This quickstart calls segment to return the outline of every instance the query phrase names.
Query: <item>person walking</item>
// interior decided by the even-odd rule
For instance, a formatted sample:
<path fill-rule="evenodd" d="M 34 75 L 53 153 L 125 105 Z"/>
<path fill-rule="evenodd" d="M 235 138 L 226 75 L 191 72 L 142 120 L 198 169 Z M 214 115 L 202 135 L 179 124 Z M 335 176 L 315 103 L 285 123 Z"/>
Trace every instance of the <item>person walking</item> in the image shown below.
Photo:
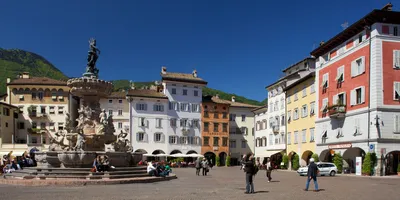
<path fill-rule="evenodd" d="M 200 158 L 197 158 L 195 162 L 196 174 L 198 176 L 200 176 L 201 162 Z"/>
<path fill-rule="evenodd" d="M 246 189 L 245 194 L 255 193 L 254 192 L 254 188 L 253 177 L 255 174 L 255 166 L 253 156 L 250 152 L 246 157 L 246 160 L 244 160 L 244 167 L 246 183 Z"/>
<path fill-rule="evenodd" d="M 205 176 L 206 176 L 209 169 L 207 168 L 209 168 L 209 164 L 206 158 L 203 158 L 203 161 L 201 162 L 202 170 L 202 175 Z"/>
<path fill-rule="evenodd" d="M 311 180 L 314 180 L 315 192 L 319 192 L 317 180 L 317 176 L 319 172 L 318 168 L 314 161 L 314 158 L 311 158 L 310 161 L 310 163 L 308 167 L 307 177 L 306 188 L 303 190 L 308 191 L 309 185 Z"/>
<path fill-rule="evenodd" d="M 272 178 L 271 177 L 271 173 L 273 168 L 272 167 L 270 159 L 268 157 L 266 165 L 266 175 L 268 179 L 268 182 L 270 182 Z"/>

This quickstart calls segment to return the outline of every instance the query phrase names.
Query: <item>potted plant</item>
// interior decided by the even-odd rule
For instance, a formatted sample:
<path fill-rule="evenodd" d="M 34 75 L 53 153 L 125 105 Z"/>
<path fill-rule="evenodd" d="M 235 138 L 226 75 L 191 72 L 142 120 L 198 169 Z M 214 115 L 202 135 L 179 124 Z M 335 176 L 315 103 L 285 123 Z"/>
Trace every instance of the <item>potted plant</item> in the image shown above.
<path fill-rule="evenodd" d="M 399 177 L 400 175 L 400 164 L 398 164 L 397 171 Z"/>
<path fill-rule="evenodd" d="M 230 164 L 231 159 L 230 156 L 227 156 L 226 159 L 226 165 L 227 167 L 231 166 L 231 162 Z"/>

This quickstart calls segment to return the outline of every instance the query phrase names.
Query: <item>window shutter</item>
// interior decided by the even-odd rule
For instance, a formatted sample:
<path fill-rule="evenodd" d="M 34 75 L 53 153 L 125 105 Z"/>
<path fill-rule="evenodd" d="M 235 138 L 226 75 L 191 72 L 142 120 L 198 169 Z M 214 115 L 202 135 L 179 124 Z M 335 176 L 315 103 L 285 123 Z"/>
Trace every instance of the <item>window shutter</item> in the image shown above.
<path fill-rule="evenodd" d="M 394 115 L 394 131 L 392 132 L 396 133 L 399 133 L 400 131 L 400 115 Z"/>
<path fill-rule="evenodd" d="M 333 101 L 332 104 L 335 105 L 337 104 L 338 99 L 338 95 L 334 95 L 333 97 Z"/>
<path fill-rule="evenodd" d="M 144 118 L 144 123 L 147 128 L 149 124 L 149 121 L 145 119 Z"/>
<path fill-rule="evenodd" d="M 346 105 L 347 105 L 346 98 L 346 93 L 343 93 L 343 104 Z"/>
<path fill-rule="evenodd" d="M 148 134 L 146 133 L 144 133 L 143 141 L 146 142 L 148 142 Z"/>
<path fill-rule="evenodd" d="M 158 105 L 154 104 L 153 107 L 153 111 L 156 111 L 156 106 Z"/>
<path fill-rule="evenodd" d="M 144 104 L 144 110 L 147 111 L 147 104 Z"/>
<path fill-rule="evenodd" d="M 139 105 L 140 104 L 136 103 L 136 110 L 139 110 Z"/>
<path fill-rule="evenodd" d="M 357 65 L 355 60 L 351 62 L 351 77 L 352 77 L 356 76 L 357 72 Z"/>
<path fill-rule="evenodd" d="M 139 141 L 139 133 L 136 133 L 136 141 Z"/>
<path fill-rule="evenodd" d="M 365 71 L 365 57 L 363 57 L 365 56 L 361 57 L 361 64 L 359 74 L 366 72 Z"/>
<path fill-rule="evenodd" d="M 161 105 L 160 109 L 161 107 L 161 112 L 164 112 L 164 105 Z"/>
<path fill-rule="evenodd" d="M 351 106 L 356 105 L 356 97 L 357 99 L 356 94 L 356 90 L 351 90 L 350 103 Z"/>
<path fill-rule="evenodd" d="M 400 97 L 400 82 L 394 82 L 394 98 L 395 96 L 396 92 Z"/>
<path fill-rule="evenodd" d="M 393 53 L 393 68 L 395 68 L 400 69 L 400 50 L 394 50 Z"/>
<path fill-rule="evenodd" d="M 363 85 L 361 88 L 361 103 L 365 103 L 365 96 L 366 96 L 365 92 L 365 88 Z"/>

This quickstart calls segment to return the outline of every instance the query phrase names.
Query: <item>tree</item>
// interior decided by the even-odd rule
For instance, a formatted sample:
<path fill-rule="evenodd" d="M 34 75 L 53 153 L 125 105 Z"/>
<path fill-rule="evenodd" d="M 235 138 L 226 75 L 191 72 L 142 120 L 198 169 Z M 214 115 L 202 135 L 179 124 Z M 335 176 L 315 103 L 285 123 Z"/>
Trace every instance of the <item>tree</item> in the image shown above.
<path fill-rule="evenodd" d="M 292 164 L 292 168 L 295 170 L 299 169 L 300 166 L 299 161 L 299 156 L 300 155 L 297 154 L 293 155 Z"/>
<path fill-rule="evenodd" d="M 318 154 L 314 153 L 314 155 L 313 153 L 311 157 L 314 159 L 315 162 L 319 162 L 319 159 Z"/>
<path fill-rule="evenodd" d="M 336 166 L 338 170 L 338 173 L 342 173 L 343 165 L 343 159 L 340 153 L 335 153 L 334 158 L 333 156 L 333 161 Z"/>
<path fill-rule="evenodd" d="M 231 159 L 230 156 L 227 156 L 226 158 L 226 162 L 225 162 L 227 167 L 231 166 L 231 162 L 230 164 Z"/>
<path fill-rule="evenodd" d="M 216 166 L 220 166 L 220 157 L 218 156 L 216 156 L 215 160 L 216 158 Z"/>
<path fill-rule="evenodd" d="M 283 160 L 284 166 L 283 166 L 286 170 L 288 167 L 289 160 L 288 155 L 284 154 L 286 155 L 283 155 Z"/>
<path fill-rule="evenodd" d="M 373 159 L 374 159 L 372 154 L 371 153 L 367 153 L 362 164 L 362 174 L 370 176 L 371 174 L 372 176 L 373 168 L 373 164 L 374 166 Z"/>

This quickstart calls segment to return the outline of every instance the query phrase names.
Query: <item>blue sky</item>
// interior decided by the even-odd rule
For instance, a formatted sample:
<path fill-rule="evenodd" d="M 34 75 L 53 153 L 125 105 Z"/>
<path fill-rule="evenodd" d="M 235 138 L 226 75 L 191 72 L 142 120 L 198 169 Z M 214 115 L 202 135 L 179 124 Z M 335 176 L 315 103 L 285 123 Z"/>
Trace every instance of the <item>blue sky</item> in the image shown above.
<path fill-rule="evenodd" d="M 388 1 L 376 0 L 351 1 L 347 0 L 327 1 L 310 0 L 306 1 L 228 0 L 118 0 L 111 1 L 99 0 L 37 0 L 5 1 L 0 2 L 1 23 L 0 27 L 0 48 L 19 48 L 40 54 L 69 76 L 79 76 L 85 71 L 89 37 L 95 37 L 101 52 L 97 65 L 100 70 L 100 78 L 107 80 L 124 79 L 139 81 L 159 80 L 160 66 L 165 65 L 168 71 L 190 73 L 197 68 L 199 76 L 208 81 L 209 87 L 245 96 L 260 101 L 267 97 L 264 87 L 280 78 L 281 70 L 306 57 L 321 40 L 328 40 L 342 30 L 341 24 L 347 21 L 351 24 L 374 9 L 383 7 Z M 392 1 L 394 10 L 399 10 L 400 1 Z"/>

